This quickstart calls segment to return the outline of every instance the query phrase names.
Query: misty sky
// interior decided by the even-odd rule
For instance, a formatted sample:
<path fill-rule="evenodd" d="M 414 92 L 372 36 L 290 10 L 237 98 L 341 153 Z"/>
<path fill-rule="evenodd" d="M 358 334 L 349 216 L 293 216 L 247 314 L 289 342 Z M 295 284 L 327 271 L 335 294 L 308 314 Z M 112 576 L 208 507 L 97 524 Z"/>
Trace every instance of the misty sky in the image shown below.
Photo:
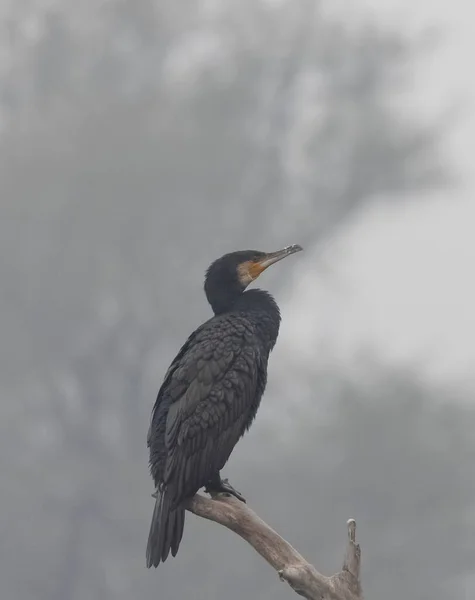
<path fill-rule="evenodd" d="M 326 339 L 325 353 L 329 343 L 336 361 L 352 361 L 353 355 L 362 345 L 370 348 L 390 364 L 416 366 L 430 379 L 438 381 L 460 381 L 475 387 L 475 378 L 470 373 L 475 357 L 474 331 L 475 282 L 473 276 L 475 257 L 475 238 L 472 233 L 475 220 L 475 173 L 472 166 L 475 153 L 475 79 L 466 75 L 465 62 L 475 51 L 472 19 L 468 18 L 467 3 L 459 0 L 450 3 L 425 1 L 393 0 L 382 2 L 361 0 L 357 3 L 339 2 L 325 5 L 327 11 L 348 14 L 355 22 L 369 14 L 360 7 L 373 10 L 376 21 L 397 28 L 399 23 L 407 32 L 416 35 L 425 32 L 443 36 L 411 65 L 413 92 L 394 99 L 395 103 L 430 122 L 454 109 L 456 118 L 450 122 L 450 135 L 445 137 L 443 146 L 444 154 L 456 179 L 451 189 L 429 192 L 422 198 L 418 191 L 416 203 L 408 194 L 407 204 L 378 203 L 357 216 L 325 250 L 322 267 L 331 267 L 332 278 L 318 277 L 302 265 L 284 331 L 288 332 L 288 343 L 302 348 L 301 340 L 307 338 L 310 353 L 314 353 L 314 340 Z M 313 314 L 312 327 L 308 326 L 309 316 Z"/>

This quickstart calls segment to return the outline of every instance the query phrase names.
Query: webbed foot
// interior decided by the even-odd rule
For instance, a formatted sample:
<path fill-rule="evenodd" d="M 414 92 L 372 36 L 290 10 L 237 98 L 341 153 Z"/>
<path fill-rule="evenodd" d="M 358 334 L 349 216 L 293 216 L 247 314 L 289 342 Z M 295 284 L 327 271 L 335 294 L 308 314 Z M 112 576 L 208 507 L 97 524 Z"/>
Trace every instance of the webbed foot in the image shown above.
<path fill-rule="evenodd" d="M 238 491 L 229 483 L 228 479 L 222 479 L 218 476 L 212 480 L 210 480 L 205 488 L 205 492 L 212 496 L 220 493 L 233 496 L 246 504 L 246 500 L 239 491 Z"/>

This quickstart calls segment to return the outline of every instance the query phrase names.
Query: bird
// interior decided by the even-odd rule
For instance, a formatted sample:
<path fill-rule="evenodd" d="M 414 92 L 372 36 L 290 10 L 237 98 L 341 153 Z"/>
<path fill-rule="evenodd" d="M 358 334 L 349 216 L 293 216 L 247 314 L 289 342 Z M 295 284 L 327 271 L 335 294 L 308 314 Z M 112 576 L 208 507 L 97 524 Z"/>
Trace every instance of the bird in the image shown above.
<path fill-rule="evenodd" d="M 253 250 L 231 252 L 215 260 L 205 272 L 204 292 L 214 314 L 188 337 L 166 372 L 153 407 L 147 437 L 150 472 L 155 484 L 155 502 L 146 551 L 146 567 L 156 567 L 170 556 L 176 557 L 182 539 L 187 502 L 202 488 L 212 496 L 221 493 L 234 496 L 245 503 L 245 499 L 227 480 L 221 478 L 221 472 L 237 443 L 254 421 L 267 381 L 268 358 L 277 340 L 281 318 L 279 307 L 271 294 L 263 289 L 246 289 L 268 267 L 301 250 L 302 246 L 295 244 L 271 253 Z"/>

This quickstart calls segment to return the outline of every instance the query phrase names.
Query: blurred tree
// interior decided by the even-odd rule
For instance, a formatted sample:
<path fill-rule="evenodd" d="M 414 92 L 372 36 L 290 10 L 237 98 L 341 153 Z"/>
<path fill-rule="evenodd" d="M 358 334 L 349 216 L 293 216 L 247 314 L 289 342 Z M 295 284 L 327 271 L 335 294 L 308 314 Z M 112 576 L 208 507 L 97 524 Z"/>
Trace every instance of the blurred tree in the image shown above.
<path fill-rule="evenodd" d="M 49 340 L 45 359 L 65 356 L 64 339 L 74 339 L 79 326 L 95 329 L 99 300 L 119 303 L 119 311 L 137 314 L 148 304 L 149 314 L 165 315 L 172 309 L 186 311 L 192 323 L 208 314 L 203 301 L 194 311 L 186 300 L 201 281 L 205 266 L 219 253 L 241 247 L 275 247 L 296 239 L 307 247 L 329 236 L 339 224 L 380 193 L 400 201 L 399 192 L 441 182 L 434 132 L 421 129 L 394 110 L 391 95 L 398 93 L 410 50 L 402 37 L 370 28 L 349 32 L 343 24 L 324 20 L 316 2 L 283 3 L 277 8 L 266 2 L 186 3 L 121 0 L 104 3 L 29 3 L 29 14 L 14 2 L 9 23 L 13 68 L 4 74 L 3 89 L 11 101 L 4 101 L 4 130 L 0 143 L 3 215 L 0 238 L 12 289 L 7 331 L 17 331 L 26 314 L 33 341 L 18 335 L 9 355 L 9 372 L 36 363 L 39 347 Z M 175 324 L 164 316 L 158 324 L 163 345 L 175 337 Z M 51 329 L 62 330 L 61 340 L 52 338 Z M 9 252 L 22 239 L 21 252 Z M 22 292 L 27 278 L 29 293 Z"/>

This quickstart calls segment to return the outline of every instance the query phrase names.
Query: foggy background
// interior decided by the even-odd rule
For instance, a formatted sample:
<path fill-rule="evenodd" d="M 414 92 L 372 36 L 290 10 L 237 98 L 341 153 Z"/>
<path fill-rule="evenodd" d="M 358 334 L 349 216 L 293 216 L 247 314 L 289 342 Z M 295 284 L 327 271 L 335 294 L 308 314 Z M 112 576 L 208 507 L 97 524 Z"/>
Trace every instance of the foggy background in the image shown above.
<path fill-rule="evenodd" d="M 215 257 L 236 249 L 274 250 L 298 242 L 306 251 L 264 274 L 258 282 L 279 301 L 284 321 L 270 362 L 268 387 L 254 428 L 237 447 L 224 472 L 253 508 L 326 575 L 341 568 L 349 516 L 357 520 L 365 598 L 428 600 L 475 597 L 475 413 L 473 409 L 474 306 L 473 176 L 470 172 L 475 130 L 470 98 L 474 88 L 463 62 L 474 48 L 460 0 L 443 8 L 424 1 L 391 3 L 264 0 L 1 1 L 0 118 L 0 327 L 1 597 L 6 600 L 217 599 L 285 600 L 293 593 L 240 538 L 217 526 L 188 514 L 180 554 L 156 570 L 145 570 L 145 549 L 153 505 L 146 440 L 150 412 L 167 366 L 189 333 L 211 315 L 202 290 L 204 271 Z"/>

